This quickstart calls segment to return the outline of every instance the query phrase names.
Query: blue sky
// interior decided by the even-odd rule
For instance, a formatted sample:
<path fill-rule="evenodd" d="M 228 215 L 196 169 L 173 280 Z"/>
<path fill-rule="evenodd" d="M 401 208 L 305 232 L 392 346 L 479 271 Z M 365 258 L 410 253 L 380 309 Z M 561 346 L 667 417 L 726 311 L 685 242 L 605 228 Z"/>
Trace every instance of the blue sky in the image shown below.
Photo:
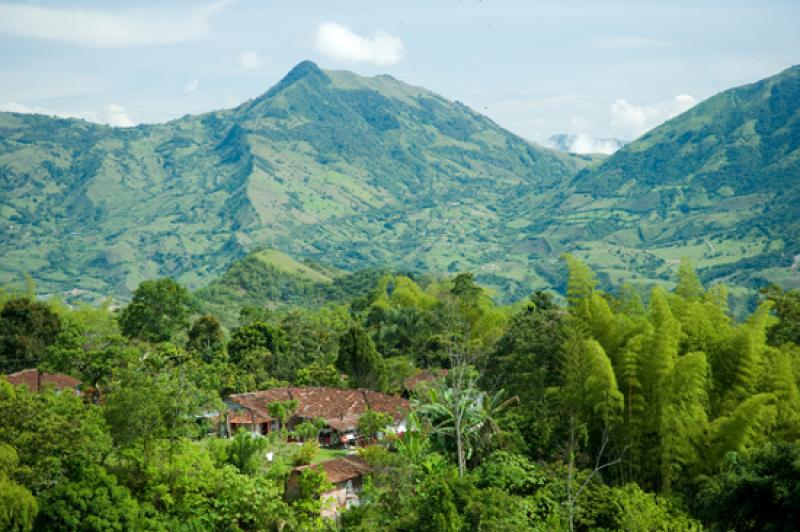
<path fill-rule="evenodd" d="M 463 102 L 524 137 L 541 143 L 555 132 L 629 139 L 720 90 L 758 80 L 800 62 L 800 1 L 746 1 L 497 1 L 493 0 L 376 2 L 209 0 L 182 2 L 63 1 L 0 2 L 0 109 L 76 116 L 121 126 L 165 121 L 187 114 L 234 106 L 267 90 L 301 59 L 312 59 L 323 68 L 348 69 L 366 75 L 384 73 Z"/>

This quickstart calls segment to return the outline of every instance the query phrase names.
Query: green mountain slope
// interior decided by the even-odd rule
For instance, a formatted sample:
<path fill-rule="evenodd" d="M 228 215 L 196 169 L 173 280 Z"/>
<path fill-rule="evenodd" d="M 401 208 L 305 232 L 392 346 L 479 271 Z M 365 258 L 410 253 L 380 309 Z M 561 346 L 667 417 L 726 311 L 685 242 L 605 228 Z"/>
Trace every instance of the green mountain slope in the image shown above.
<path fill-rule="evenodd" d="M 0 283 L 15 281 L 22 272 L 30 272 L 44 292 L 126 295 L 143 279 L 168 274 L 193 287 L 201 286 L 251 250 L 268 247 L 349 270 L 379 265 L 435 271 L 479 268 L 503 256 L 507 241 L 528 214 L 527 209 L 509 210 L 504 206 L 526 191 L 547 196 L 589 161 L 532 145 L 464 106 L 386 76 L 366 78 L 347 72 L 322 71 L 311 62 L 302 62 L 265 94 L 234 109 L 186 117 L 164 124 L 123 129 L 41 116 L 0 113 Z M 519 261 L 498 284 L 527 285 L 536 282 Z"/>
<path fill-rule="evenodd" d="M 766 80 L 720 93 L 648 133 L 622 149 L 596 167 L 578 173 L 559 207 L 551 211 L 549 225 L 538 233 L 544 238 L 572 241 L 572 248 L 615 282 L 621 278 L 657 281 L 668 278 L 681 257 L 691 257 L 706 280 L 721 280 L 742 286 L 755 286 L 771 280 L 798 287 L 800 283 L 794 256 L 800 253 L 800 67 L 796 66 Z"/>
<path fill-rule="evenodd" d="M 374 289 L 380 279 L 391 271 L 377 268 L 366 269 L 351 273 L 333 270 L 307 260 L 303 264 L 276 250 L 255 251 L 233 263 L 219 278 L 215 279 L 207 286 L 196 291 L 195 296 L 203 311 L 215 315 L 227 326 L 231 327 L 237 323 L 240 309 L 244 307 L 273 308 L 319 305 L 331 302 L 345 302 L 364 295 Z"/>
<path fill-rule="evenodd" d="M 42 116 L 0 113 L 0 284 L 19 280 L 21 272 L 30 272 L 43 292 L 65 292 L 82 299 L 110 294 L 124 298 L 142 279 L 170 275 L 196 289 L 227 272 L 212 289 L 222 298 L 253 289 L 258 303 L 299 298 L 326 300 L 318 291 L 343 279 L 341 272 L 373 268 L 439 273 L 471 270 L 503 299 L 524 296 L 533 288 L 562 286 L 565 278 L 557 257 L 568 251 L 588 261 L 608 286 L 625 280 L 640 284 L 669 283 L 682 256 L 692 259 L 706 281 L 725 280 L 740 292 L 768 281 L 800 287 L 800 66 L 759 82 L 720 93 L 659 127 L 605 159 L 573 156 L 532 145 L 464 106 L 387 76 L 367 78 L 348 72 L 323 70 L 305 61 L 263 95 L 233 109 L 186 117 L 164 124 L 122 129 Z M 277 288 L 254 279 L 251 269 L 277 281 Z M 250 254 L 259 249 L 282 250 Z"/>

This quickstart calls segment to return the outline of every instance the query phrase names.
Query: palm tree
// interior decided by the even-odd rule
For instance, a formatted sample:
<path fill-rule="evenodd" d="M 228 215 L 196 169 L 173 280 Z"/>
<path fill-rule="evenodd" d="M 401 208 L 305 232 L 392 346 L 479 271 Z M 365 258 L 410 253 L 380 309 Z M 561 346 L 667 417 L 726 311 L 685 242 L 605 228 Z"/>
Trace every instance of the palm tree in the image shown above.
<path fill-rule="evenodd" d="M 476 384 L 478 376 L 471 367 L 463 365 L 452 368 L 446 380 L 430 388 L 424 402 L 417 400 L 414 405 L 418 416 L 428 422 L 431 435 L 438 437 L 444 446 L 455 444 L 459 476 L 463 476 L 467 462 L 476 451 L 489 447 L 494 437 L 499 431 L 497 416 L 508 406 L 517 400 L 515 396 L 507 400 L 502 390 L 490 396 L 478 388 Z"/>

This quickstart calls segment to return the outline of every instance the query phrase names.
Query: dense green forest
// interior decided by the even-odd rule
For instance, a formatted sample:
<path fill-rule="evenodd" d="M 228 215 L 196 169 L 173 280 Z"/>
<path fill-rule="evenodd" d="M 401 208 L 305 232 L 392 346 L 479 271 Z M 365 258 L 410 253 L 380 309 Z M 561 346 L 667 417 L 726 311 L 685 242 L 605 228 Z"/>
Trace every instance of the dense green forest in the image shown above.
<path fill-rule="evenodd" d="M 228 327 L 208 313 L 200 297 L 167 277 L 140 283 L 129 305 L 119 310 L 36 300 L 33 290 L 4 293 L 0 313 L 0 371 L 7 373 L 32 368 L 72 375 L 83 381 L 83 397 L 47 389 L 39 393 L 0 380 L 0 529 L 7 530 L 682 530 L 790 530 L 800 521 L 800 296 L 773 286 L 762 291 L 760 306 L 742 321 L 732 318 L 724 285 L 704 286 L 688 262 L 682 262 L 673 292 L 657 287 L 645 295 L 629 284 L 602 291 L 593 272 L 578 259 L 564 256 L 568 279 L 565 297 L 539 292 L 511 306 L 497 306 L 470 273 L 441 279 L 377 274 L 366 291 L 362 282 L 342 283 L 330 301 L 278 309 L 244 306 Z M 215 435 L 213 416 L 227 394 L 292 384 L 366 388 L 399 394 L 406 378 L 423 369 L 448 368 L 447 377 L 416 389 L 405 435 L 389 436 L 358 451 L 373 466 L 360 503 L 333 521 L 320 518 L 320 495 L 327 481 L 314 467 L 304 473 L 298 493 L 285 493 L 288 472 L 297 464 L 316 463 L 324 453 L 314 443 L 290 444 L 284 431 L 256 439 L 243 432 L 230 439 Z"/>

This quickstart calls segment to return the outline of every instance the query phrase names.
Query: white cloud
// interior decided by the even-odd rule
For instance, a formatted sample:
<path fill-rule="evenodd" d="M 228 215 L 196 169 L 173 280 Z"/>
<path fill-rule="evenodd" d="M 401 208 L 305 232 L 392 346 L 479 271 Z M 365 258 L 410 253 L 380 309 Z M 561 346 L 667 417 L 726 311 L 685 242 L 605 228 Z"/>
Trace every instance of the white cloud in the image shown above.
<path fill-rule="evenodd" d="M 378 65 L 388 65 L 398 63 L 406 52 L 403 42 L 398 38 L 381 31 L 376 32 L 370 37 L 364 37 L 355 33 L 348 28 L 335 22 L 325 22 L 317 28 L 315 46 L 318 51 L 331 58 L 338 60 L 372 63 Z"/>
<path fill-rule="evenodd" d="M 0 32 L 25 37 L 52 40 L 74 44 L 103 48 L 156 45 L 190 41 L 207 33 L 211 26 L 211 18 L 231 2 L 223 0 L 193 8 L 186 13 L 173 10 L 139 9 L 114 12 L 80 8 L 60 8 L 18 4 L 0 3 Z"/>
<path fill-rule="evenodd" d="M 29 106 L 25 104 L 17 102 L 5 102 L 0 104 L 0 111 L 31 114 L 40 114 L 64 118 L 74 118 L 86 120 L 92 122 L 106 124 L 117 127 L 131 127 L 136 125 L 122 106 L 112 103 L 105 106 L 101 112 L 93 111 L 72 112 L 68 111 L 55 111 L 45 108 L 37 106 Z"/>
<path fill-rule="evenodd" d="M 619 98 L 611 104 L 611 125 L 626 136 L 636 137 L 669 119 L 682 113 L 695 105 L 698 101 L 689 94 L 679 94 L 669 101 L 652 104 L 638 105 Z"/>
<path fill-rule="evenodd" d="M 591 46 L 597 48 L 654 48 L 671 46 L 669 43 L 655 39 L 638 36 L 610 36 L 595 39 L 590 42 Z"/>
<path fill-rule="evenodd" d="M 184 91 L 185 94 L 190 94 L 196 92 L 199 87 L 200 83 L 198 79 L 193 79 L 185 86 Z"/>
<path fill-rule="evenodd" d="M 238 62 L 241 67 L 248 69 L 256 69 L 260 67 L 262 62 L 260 57 L 258 53 L 253 51 L 241 51 L 238 56 Z"/>
<path fill-rule="evenodd" d="M 610 155 L 622 147 L 622 143 L 616 139 L 605 139 L 593 137 L 584 133 L 574 135 L 568 151 L 579 154 L 591 154 L 598 153 Z"/>
<path fill-rule="evenodd" d="M 0 111 L 6 112 L 19 113 L 33 113 L 48 114 L 43 108 L 32 107 L 16 102 L 4 102 L 0 104 Z"/>
<path fill-rule="evenodd" d="M 542 143 L 547 147 L 578 154 L 598 154 L 598 153 L 610 155 L 622 147 L 625 143 L 619 139 L 601 138 L 594 137 L 585 133 L 580 133 L 571 135 L 563 134 L 551 136 L 547 141 Z"/>
<path fill-rule="evenodd" d="M 104 110 L 104 115 L 102 121 L 112 126 L 119 127 L 130 127 L 135 125 L 134 121 L 130 118 L 123 107 L 115 104 L 108 104 Z"/>

